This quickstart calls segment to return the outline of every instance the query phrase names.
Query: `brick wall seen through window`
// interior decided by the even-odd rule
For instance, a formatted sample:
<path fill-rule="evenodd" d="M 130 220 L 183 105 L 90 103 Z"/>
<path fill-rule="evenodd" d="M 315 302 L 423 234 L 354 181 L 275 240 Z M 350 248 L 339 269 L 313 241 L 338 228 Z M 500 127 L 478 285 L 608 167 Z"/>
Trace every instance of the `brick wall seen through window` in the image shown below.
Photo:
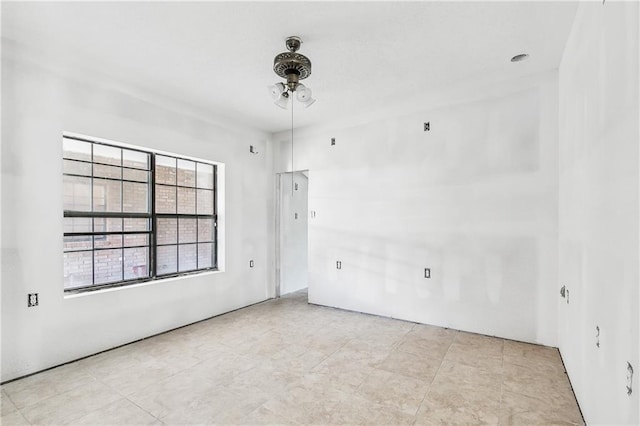
<path fill-rule="evenodd" d="M 216 269 L 216 166 L 210 163 L 136 148 L 125 147 L 65 136 L 63 140 L 64 224 L 64 291 L 93 289 L 107 286 L 122 285 L 164 277 Z"/>

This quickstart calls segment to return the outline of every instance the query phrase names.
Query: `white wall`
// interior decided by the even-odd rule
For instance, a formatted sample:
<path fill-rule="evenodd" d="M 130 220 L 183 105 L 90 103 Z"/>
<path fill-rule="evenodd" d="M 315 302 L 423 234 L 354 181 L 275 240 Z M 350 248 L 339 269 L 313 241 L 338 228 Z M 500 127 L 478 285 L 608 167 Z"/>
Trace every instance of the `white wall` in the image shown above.
<path fill-rule="evenodd" d="M 101 81 L 99 75 L 80 68 L 66 74 L 63 66 L 40 67 L 41 58 L 33 59 L 23 50 L 3 39 L 2 93 L 2 382 L 7 380 L 266 299 L 273 292 L 273 175 L 267 134 L 231 126 L 223 126 L 147 102 L 116 82 Z M 65 298 L 63 291 L 62 131 L 69 131 L 225 163 L 225 215 L 222 219 L 226 236 L 225 271 L 160 281 L 150 284 Z M 40 306 L 27 309 L 27 293 L 39 292 Z M 259 155 L 249 154 L 249 144 L 257 146 Z M 255 268 L 249 269 L 249 259 L 255 260 Z"/>
<path fill-rule="evenodd" d="M 638 328 L 639 286 L 639 189 L 638 48 L 638 2 L 581 2 L 561 64 L 559 76 L 560 122 L 559 191 L 559 280 L 569 291 L 569 304 L 563 299 L 559 300 L 559 347 L 586 421 L 590 424 L 639 424 L 640 369 Z M 631 362 L 635 371 L 634 390 L 631 396 L 626 395 L 626 362 Z M 600 326 L 600 348 L 596 347 L 596 326 Z"/>
<path fill-rule="evenodd" d="M 308 178 L 301 172 L 293 172 L 293 182 L 291 173 L 285 173 L 281 174 L 280 200 L 281 204 L 280 219 L 281 232 L 280 239 L 280 294 L 283 295 L 300 290 L 308 287 Z M 292 190 L 292 184 L 295 189 L 297 183 L 297 189 Z"/>
<path fill-rule="evenodd" d="M 402 108 L 361 115 L 342 122 L 295 131 L 295 167 L 311 171 L 309 209 L 318 213 L 309 226 L 309 301 L 315 303 L 542 344 L 556 345 L 557 215 L 557 74 L 553 72 L 516 81 L 500 82 L 469 82 L 449 90 L 408 100 Z M 274 135 L 280 146 L 274 147 L 276 171 L 289 169 L 288 133 Z M 431 279 L 424 279 L 424 267 L 431 268 Z M 423 122 L 430 121 L 431 132 L 423 132 Z M 342 261 L 342 270 L 335 269 L 337 260 Z M 336 146 L 329 145 L 331 137 L 336 137 Z"/>

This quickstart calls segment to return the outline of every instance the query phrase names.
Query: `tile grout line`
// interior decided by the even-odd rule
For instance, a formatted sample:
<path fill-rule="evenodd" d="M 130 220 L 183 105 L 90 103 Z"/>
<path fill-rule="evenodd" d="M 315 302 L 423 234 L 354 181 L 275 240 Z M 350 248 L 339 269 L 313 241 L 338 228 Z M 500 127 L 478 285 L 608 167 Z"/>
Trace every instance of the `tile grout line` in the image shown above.
<path fill-rule="evenodd" d="M 22 412 L 21 409 L 15 403 L 9 394 L 9 393 L 2 389 L 3 390 L 0 390 L 1 393 L 2 391 L 12 404 L 16 410 L 15 409 L 15 413 L 18 413 L 27 424 L 32 425 L 32 424 L 25 416 Z M 0 424 L 0 426 L 1 426 L 2 422 L 1 420 L 0 420 Z M 14 414 L 12 413 L 11 413 L 9 414 Z"/>
<path fill-rule="evenodd" d="M 362 386 L 372 375 L 374 370 L 387 371 L 378 367 L 378 365 L 382 363 L 387 359 L 391 352 L 395 350 L 399 350 L 400 341 L 417 325 L 413 324 L 411 328 L 403 334 L 400 337 L 397 342 L 391 345 L 389 353 L 383 360 L 378 362 L 373 366 L 369 365 L 372 371 L 368 373 L 364 379 L 358 386 L 355 390 L 359 390 Z M 356 338 L 352 338 L 350 341 L 358 339 Z"/>
<path fill-rule="evenodd" d="M 27 424 L 32 425 L 33 425 L 19 409 L 17 409 L 16 413 L 18 413 Z M 0 420 L 0 424 L 2 423 Z"/>
<path fill-rule="evenodd" d="M 134 405 L 157 420 L 160 421 L 162 420 L 139 405 L 134 401 L 129 398 L 129 395 L 126 395 L 121 392 L 117 389 L 97 378 L 96 379 L 96 380 L 105 386 L 114 391 L 119 395 L 125 400 Z M 105 406 L 98 408 L 94 411 L 101 409 L 105 407 L 110 404 L 105 405 Z M 114 403 L 120 400 L 118 400 L 111 402 Z M 163 378 L 159 381 L 164 380 Z"/>
<path fill-rule="evenodd" d="M 7 391 L 3 389 L 0 391 L 3 392 L 13 405 L 16 409 L 18 412 L 20 409 L 13 400 Z"/>
<path fill-rule="evenodd" d="M 85 383 L 81 383 L 77 385 L 65 390 L 62 392 L 58 392 L 21 407 L 18 406 L 11 397 L 9 393 L 5 389 L 5 394 L 7 395 L 18 411 L 20 411 L 22 415 L 26 418 L 24 415 L 23 410 L 42 403 L 51 399 L 57 396 L 65 394 L 75 390 L 80 387 L 85 386 L 94 382 L 99 381 L 87 371 L 85 371 L 93 380 L 93 382 Z"/>
<path fill-rule="evenodd" d="M 429 386 L 429 388 L 425 394 L 414 415 L 414 417 L 418 415 L 417 414 L 422 406 L 426 398 L 427 398 L 431 391 L 433 383 L 434 383 L 437 376 L 451 347 L 455 342 L 459 334 L 456 330 L 455 335 L 445 353 L 438 368 L 435 373 Z"/>
<path fill-rule="evenodd" d="M 29 407 L 34 406 L 48 400 L 52 399 L 61 395 L 67 394 L 83 386 L 89 385 L 94 383 L 98 383 L 115 392 L 117 395 L 122 396 L 117 390 L 115 390 L 101 381 L 93 377 L 90 373 L 87 372 L 95 381 L 90 383 L 79 385 L 73 388 L 60 393 L 58 393 L 42 400 L 30 405 Z M 74 414 L 73 418 L 65 419 L 68 424 L 72 424 L 77 420 L 93 412 L 100 410 L 109 405 L 119 400 L 117 398 L 116 400 L 103 404 L 89 411 L 76 416 Z M 29 422 L 30 425 L 34 423 Z M 27 417 L 23 415 L 23 417 Z"/>
<path fill-rule="evenodd" d="M 164 425 L 164 423 L 160 417 L 156 416 L 138 404 L 127 397 L 125 396 L 124 398 L 132 404 L 134 405 L 143 411 L 148 414 L 155 419 L 163 423 Z"/>

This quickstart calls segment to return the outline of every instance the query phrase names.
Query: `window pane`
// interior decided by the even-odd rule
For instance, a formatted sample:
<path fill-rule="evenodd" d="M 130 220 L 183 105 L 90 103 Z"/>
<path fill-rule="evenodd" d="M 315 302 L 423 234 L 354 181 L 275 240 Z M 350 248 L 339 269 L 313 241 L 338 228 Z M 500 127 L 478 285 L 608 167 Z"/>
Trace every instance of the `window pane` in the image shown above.
<path fill-rule="evenodd" d="M 196 181 L 196 162 L 186 160 L 178 159 L 178 166 L 177 185 L 182 186 L 195 187 Z"/>
<path fill-rule="evenodd" d="M 200 163 L 197 163 L 197 187 L 200 188 L 213 189 L 213 172 L 214 168 L 212 165 Z"/>
<path fill-rule="evenodd" d="M 195 189 L 191 188 L 187 188 L 177 187 L 178 195 L 178 213 L 183 214 L 195 214 L 196 210 L 195 201 Z"/>
<path fill-rule="evenodd" d="M 214 211 L 213 206 L 213 191 L 208 190 L 198 189 L 197 192 L 197 214 L 213 214 Z"/>
<path fill-rule="evenodd" d="M 87 163 L 78 161 L 70 160 L 63 160 L 63 173 L 67 174 L 71 174 L 87 176 L 91 176 L 91 163 Z"/>
<path fill-rule="evenodd" d="M 177 246 L 174 245 L 170 246 L 161 246 L 157 247 L 157 275 L 163 275 L 177 272 Z"/>
<path fill-rule="evenodd" d="M 121 182 L 101 179 L 94 179 L 93 192 L 93 212 L 121 212 Z"/>
<path fill-rule="evenodd" d="M 64 205 L 65 211 L 85 212 L 89 215 L 113 217 L 64 217 L 64 232 L 73 235 L 64 237 L 64 286 L 68 289 L 153 277 L 152 273 L 161 276 L 214 267 L 216 255 L 215 241 L 215 198 L 214 185 L 216 169 L 214 165 L 126 148 L 63 138 L 63 159 Z M 125 218 L 126 213 L 134 213 L 142 218 Z M 151 207 L 159 216 L 151 218 Z M 156 262 L 155 271 L 151 271 L 152 262 Z M 149 185 L 155 181 L 155 188 Z M 83 232 L 90 235 L 76 235 Z"/>
<path fill-rule="evenodd" d="M 144 183 L 123 182 L 123 212 L 148 213 L 149 209 L 148 196 L 148 184 Z"/>
<path fill-rule="evenodd" d="M 129 248 L 124 250 L 124 278 L 125 280 L 149 277 L 149 248 Z"/>
<path fill-rule="evenodd" d="M 103 165 L 98 164 L 94 164 L 93 167 L 94 172 L 93 173 L 94 177 L 100 177 L 116 179 L 121 179 L 121 173 L 122 169 L 120 167 Z"/>
<path fill-rule="evenodd" d="M 64 218 L 64 233 L 77 232 L 92 232 L 92 218 L 72 218 L 66 217 L 68 218 Z"/>
<path fill-rule="evenodd" d="M 150 230 L 149 225 L 149 219 L 129 218 L 124 218 L 124 231 L 128 232 L 135 231 L 146 231 Z"/>
<path fill-rule="evenodd" d="M 173 244 L 177 243 L 177 218 L 158 218 L 157 223 L 157 235 L 156 233 L 157 244 Z"/>
<path fill-rule="evenodd" d="M 122 232 L 122 218 L 94 218 L 94 232 Z"/>
<path fill-rule="evenodd" d="M 79 211 L 91 211 L 91 179 L 82 177 L 66 176 L 63 177 L 64 197 L 63 206 L 64 204 L 64 210 Z"/>
<path fill-rule="evenodd" d="M 104 250 L 94 251 L 94 274 L 95 284 L 99 284 L 120 281 L 122 280 L 122 249 L 116 249 L 114 250 Z"/>
<path fill-rule="evenodd" d="M 91 145 L 90 143 L 67 138 L 63 138 L 63 158 L 70 159 L 74 159 L 86 161 L 91 161 Z"/>
<path fill-rule="evenodd" d="M 213 223 L 213 219 L 209 219 L 199 218 L 198 221 L 198 242 L 204 242 L 213 241 L 213 235 L 214 228 Z"/>
<path fill-rule="evenodd" d="M 143 170 L 127 169 L 123 169 L 123 180 L 129 180 L 141 182 L 148 182 L 149 172 Z"/>
<path fill-rule="evenodd" d="M 149 164 L 150 155 L 146 153 L 142 152 L 125 149 L 123 149 L 123 166 L 147 170 L 150 169 Z"/>
<path fill-rule="evenodd" d="M 196 244 L 189 244 L 185 245 L 178 245 L 179 261 L 179 272 L 188 271 L 197 269 L 196 248 Z"/>
<path fill-rule="evenodd" d="M 156 213 L 176 213 L 176 187 L 172 186 L 156 185 L 155 198 L 156 196 Z"/>
<path fill-rule="evenodd" d="M 119 235 L 100 235 L 94 236 L 94 244 L 96 249 L 103 248 L 117 248 L 122 247 L 122 235 L 118 234 Z"/>
<path fill-rule="evenodd" d="M 125 247 L 148 246 L 149 244 L 148 234 L 129 234 L 124 236 L 124 245 Z"/>
<path fill-rule="evenodd" d="M 198 269 L 209 268 L 213 266 L 213 243 L 199 243 L 198 246 Z"/>
<path fill-rule="evenodd" d="M 191 219 L 179 218 L 179 243 L 195 243 L 197 235 L 196 223 L 196 219 Z"/>
<path fill-rule="evenodd" d="M 87 252 L 74 252 L 64 253 L 64 288 L 67 289 L 92 285 L 93 272 L 92 263 L 93 252 L 89 251 Z"/>
<path fill-rule="evenodd" d="M 116 147 L 102 145 L 98 144 L 94 144 L 93 149 L 93 162 L 121 166 L 121 149 Z"/>
<path fill-rule="evenodd" d="M 92 236 L 76 236 L 72 237 L 66 236 L 64 238 L 64 252 L 72 251 L 87 250 L 92 250 Z"/>
<path fill-rule="evenodd" d="M 176 184 L 176 160 L 175 158 L 156 155 L 155 179 L 156 183 L 162 183 L 174 185 Z"/>

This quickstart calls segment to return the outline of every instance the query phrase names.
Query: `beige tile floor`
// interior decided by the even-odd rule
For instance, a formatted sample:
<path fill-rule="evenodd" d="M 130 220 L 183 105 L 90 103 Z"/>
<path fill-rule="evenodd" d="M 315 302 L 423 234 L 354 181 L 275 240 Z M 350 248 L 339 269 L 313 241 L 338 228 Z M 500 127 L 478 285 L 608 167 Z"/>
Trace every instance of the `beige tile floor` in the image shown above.
<path fill-rule="evenodd" d="M 277 300 L 269 301 L 116 349 L 4 385 L 1 390 L 1 422 L 3 426 L 37 424 L 119 425 L 148 424 L 439 424 L 582 424 L 582 418 L 558 353 L 556 349 L 307 304 L 305 292 L 299 292 Z"/>

